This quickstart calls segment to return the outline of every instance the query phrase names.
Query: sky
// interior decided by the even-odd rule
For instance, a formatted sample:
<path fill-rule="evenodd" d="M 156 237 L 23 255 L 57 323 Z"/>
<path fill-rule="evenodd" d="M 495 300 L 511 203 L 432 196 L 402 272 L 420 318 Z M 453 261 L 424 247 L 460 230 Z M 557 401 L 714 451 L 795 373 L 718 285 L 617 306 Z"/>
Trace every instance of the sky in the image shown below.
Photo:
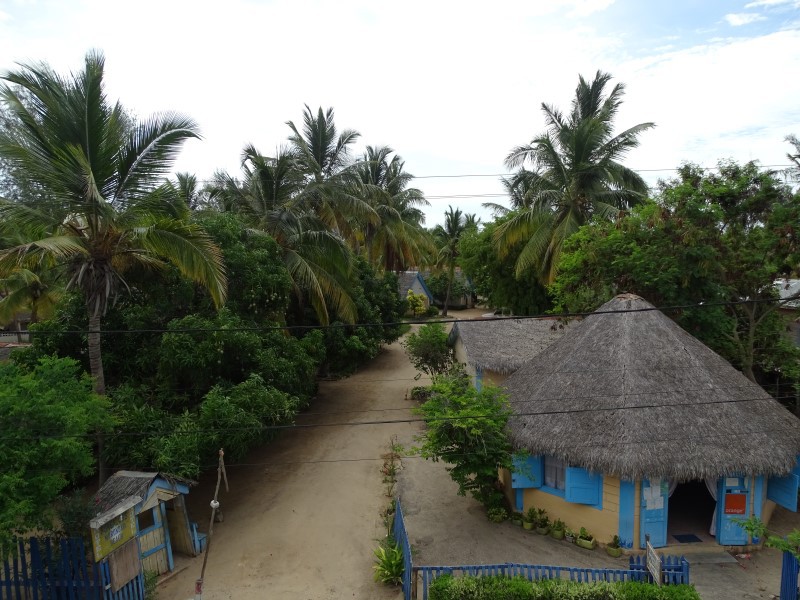
<path fill-rule="evenodd" d="M 289 120 L 301 124 L 304 106 L 334 108 L 338 129 L 354 129 L 362 134 L 355 151 L 358 156 L 366 145 L 388 145 L 404 158 L 406 171 L 418 176 L 414 184 L 428 196 L 427 225 L 439 224 L 448 205 L 491 219 L 484 202 L 506 203 L 498 176 L 507 172 L 503 161 L 513 146 L 525 144 L 544 130 L 543 102 L 568 110 L 580 74 L 590 80 L 601 69 L 626 86 L 625 100 L 616 121 L 618 131 L 642 122 L 656 122 L 624 162 L 651 182 L 670 177 L 683 161 L 713 168 L 719 159 L 757 160 L 763 165 L 784 165 L 790 147 L 783 138 L 800 132 L 800 0 L 671 0 L 667 2 L 636 0 L 409 0 L 388 3 L 377 0 L 136 0 L 0 0 L 0 72 L 43 60 L 62 73 L 79 70 L 87 50 L 98 49 L 105 53 L 107 94 L 141 117 L 168 110 L 183 113 L 198 121 L 204 139 L 187 143 L 174 168 L 207 179 L 218 169 L 238 174 L 242 147 L 252 143 L 266 156 L 287 141 Z"/>

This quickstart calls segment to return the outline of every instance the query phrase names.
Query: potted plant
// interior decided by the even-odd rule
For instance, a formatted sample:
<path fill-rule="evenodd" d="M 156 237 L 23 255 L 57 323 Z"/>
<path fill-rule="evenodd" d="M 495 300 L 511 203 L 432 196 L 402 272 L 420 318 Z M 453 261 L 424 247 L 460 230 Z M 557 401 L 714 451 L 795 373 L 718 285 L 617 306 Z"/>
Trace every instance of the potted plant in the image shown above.
<path fill-rule="evenodd" d="M 564 530 L 564 534 L 565 540 L 569 543 L 575 543 L 576 539 L 576 535 L 574 531 L 571 529 L 567 527 L 566 526 Z"/>
<path fill-rule="evenodd" d="M 550 525 L 550 521 L 544 509 L 539 509 L 538 512 L 536 521 L 535 526 L 536 531 L 541 535 L 546 535 L 549 533 Z"/>
<path fill-rule="evenodd" d="M 550 536 L 556 539 L 565 539 L 565 531 L 566 527 L 563 521 L 556 519 L 551 526 L 550 532 Z"/>
<path fill-rule="evenodd" d="M 529 530 L 533 530 L 535 524 L 537 519 L 537 511 L 534 507 L 530 507 L 524 517 L 523 521 L 523 525 L 524 529 Z"/>
<path fill-rule="evenodd" d="M 583 527 L 581 527 L 575 542 L 578 546 L 589 550 L 593 550 L 596 545 L 596 541 L 594 537 Z"/>
<path fill-rule="evenodd" d="M 489 508 L 487 512 L 487 516 L 489 520 L 495 523 L 501 523 L 508 519 L 508 513 L 504 508 L 500 507 L 496 507 L 494 508 Z"/>
<path fill-rule="evenodd" d="M 618 535 L 614 535 L 610 543 L 606 547 L 606 551 L 608 555 L 617 558 L 622 555 L 622 549 L 620 543 L 620 539 Z"/>
<path fill-rule="evenodd" d="M 514 525 L 521 527 L 523 526 L 523 522 L 524 518 L 522 513 L 520 512 L 513 512 L 511 516 L 511 520 Z"/>

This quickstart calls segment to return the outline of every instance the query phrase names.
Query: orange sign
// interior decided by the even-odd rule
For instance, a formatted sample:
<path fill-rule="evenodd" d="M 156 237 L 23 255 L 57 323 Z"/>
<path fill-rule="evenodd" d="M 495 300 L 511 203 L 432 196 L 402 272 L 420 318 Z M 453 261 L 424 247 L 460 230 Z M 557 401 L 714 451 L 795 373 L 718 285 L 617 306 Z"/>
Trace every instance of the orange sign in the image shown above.
<path fill-rule="evenodd" d="M 725 497 L 724 514 L 743 515 L 746 513 L 746 506 L 747 494 L 726 494 Z"/>

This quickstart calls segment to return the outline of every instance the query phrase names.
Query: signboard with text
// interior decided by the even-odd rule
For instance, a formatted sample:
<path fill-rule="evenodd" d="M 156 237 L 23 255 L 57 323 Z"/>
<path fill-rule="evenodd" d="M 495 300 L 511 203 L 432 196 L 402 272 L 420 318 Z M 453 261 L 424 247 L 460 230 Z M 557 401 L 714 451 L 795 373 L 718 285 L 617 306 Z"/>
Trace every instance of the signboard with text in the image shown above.
<path fill-rule="evenodd" d="M 107 521 L 98 527 L 91 529 L 95 562 L 98 562 L 123 545 L 136 537 L 136 524 L 134 511 L 134 507 L 131 507 L 124 512 Z"/>
<path fill-rule="evenodd" d="M 725 514 L 738 515 L 743 515 L 746 513 L 747 499 L 747 494 L 728 493 L 725 495 L 724 512 Z"/>

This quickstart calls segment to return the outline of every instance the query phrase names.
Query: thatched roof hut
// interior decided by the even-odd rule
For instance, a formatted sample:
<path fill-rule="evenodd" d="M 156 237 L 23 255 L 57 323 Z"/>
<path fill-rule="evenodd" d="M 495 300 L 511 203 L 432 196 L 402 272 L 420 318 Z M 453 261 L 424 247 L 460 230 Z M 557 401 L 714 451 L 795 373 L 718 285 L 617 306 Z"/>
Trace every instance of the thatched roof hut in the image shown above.
<path fill-rule="evenodd" d="M 735 473 L 746 475 L 785 475 L 793 469 L 800 451 L 800 422 L 765 391 L 643 299 L 635 295 L 625 294 L 615 297 L 511 375 L 504 384 L 516 414 L 508 423 L 513 446 L 536 455 L 547 454 L 566 460 L 569 464 L 630 480 L 653 476 L 681 481 L 703 478 L 714 479 Z"/>
<path fill-rule="evenodd" d="M 556 340 L 562 337 L 567 326 L 561 321 L 554 318 L 542 318 L 540 319 L 495 319 L 484 321 L 466 321 L 454 323 L 450 336 L 451 343 L 460 338 L 466 350 L 466 360 L 469 365 L 478 369 L 492 371 L 502 374 L 509 374 L 514 372 L 534 356 L 549 346 Z"/>

